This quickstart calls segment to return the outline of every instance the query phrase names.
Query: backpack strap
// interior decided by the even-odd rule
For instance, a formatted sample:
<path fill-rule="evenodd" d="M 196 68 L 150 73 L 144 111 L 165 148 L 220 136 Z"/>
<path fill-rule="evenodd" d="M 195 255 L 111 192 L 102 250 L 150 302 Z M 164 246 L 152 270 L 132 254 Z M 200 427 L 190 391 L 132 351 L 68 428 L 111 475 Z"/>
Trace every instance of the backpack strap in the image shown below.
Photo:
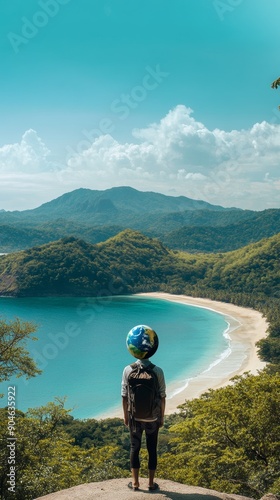
<path fill-rule="evenodd" d="M 135 362 L 131 364 L 130 365 L 130 366 L 133 370 L 137 368 L 138 366 L 139 365 Z"/>
<path fill-rule="evenodd" d="M 151 363 L 146 367 L 142 367 L 145 368 L 149 368 L 147 369 L 152 370 L 155 376 L 156 381 L 157 389 L 156 389 L 159 396 L 159 383 L 157 374 L 154 371 L 154 367 L 155 369 L 156 365 L 152 363 Z M 141 364 L 135 362 L 131 364 L 130 363 L 130 368 L 131 367 L 133 371 L 137 369 L 141 369 Z"/>
<path fill-rule="evenodd" d="M 139 364 L 136 362 L 135 362 L 131 364 L 130 365 L 133 370 L 137 368 L 138 368 Z M 152 363 L 149 363 L 151 364 L 146 367 L 144 367 L 152 370 L 154 369 L 156 365 Z M 141 368 L 141 365 L 140 366 Z"/>

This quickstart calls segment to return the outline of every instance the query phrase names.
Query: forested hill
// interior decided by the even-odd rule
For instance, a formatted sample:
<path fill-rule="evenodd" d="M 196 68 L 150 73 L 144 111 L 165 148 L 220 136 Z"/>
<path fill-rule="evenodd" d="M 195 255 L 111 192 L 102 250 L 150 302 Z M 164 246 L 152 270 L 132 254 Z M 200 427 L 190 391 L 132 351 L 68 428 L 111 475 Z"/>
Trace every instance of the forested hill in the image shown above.
<path fill-rule="evenodd" d="M 237 249 L 247 245 L 253 242 L 257 242 L 264 238 L 268 238 L 280 232 L 280 211 L 277 209 L 271 209 L 260 212 L 248 213 L 241 216 L 236 213 L 234 221 L 228 216 L 233 213 L 224 214 L 222 219 L 221 214 L 216 218 L 213 213 L 208 214 L 208 222 L 197 219 L 197 225 L 184 225 L 162 235 L 161 239 L 163 243 L 174 249 L 184 250 L 190 252 L 225 252 Z M 199 216 L 199 211 L 194 215 Z"/>
<path fill-rule="evenodd" d="M 140 231 L 147 236 L 157 238 L 170 248 L 193 252 L 219 252 L 230 251 L 271 236 L 280 232 L 280 209 L 271 209 L 260 212 L 218 206 L 199 200 L 193 200 L 184 196 L 174 197 L 152 192 L 142 192 L 129 187 L 118 187 L 101 191 L 86 189 L 78 189 L 63 195 L 32 210 L 6 212 L 0 210 L 0 253 L 12 252 L 55 241 L 64 237 L 74 236 L 90 243 L 102 242 L 128 228 Z"/>
<path fill-rule="evenodd" d="M 128 187 L 117 187 L 101 191 L 81 188 L 65 194 L 55 199 L 43 204 L 37 208 L 28 210 L 8 212 L 0 212 L 0 223 L 15 223 L 18 221 L 29 223 L 52 221 L 58 219 L 72 220 L 85 223 L 85 215 L 90 223 L 103 224 L 107 224 L 110 217 L 116 223 L 125 224 L 144 214 L 151 214 L 156 213 L 160 214 L 198 210 L 206 210 L 222 212 L 230 210 L 219 206 L 213 205 L 201 200 L 195 200 L 182 196 L 175 197 L 153 192 L 143 192 L 127 186 Z M 240 209 L 235 209 L 236 212 L 244 212 Z"/>
<path fill-rule="evenodd" d="M 93 245 L 72 237 L 16 253 L 0 257 L 0 295 L 29 296 L 70 295 L 74 296 L 103 294 L 108 295 L 132 293 L 159 290 L 180 293 L 199 294 L 210 293 L 217 298 L 230 294 L 242 294 L 279 298 L 280 276 L 279 262 L 280 254 L 280 234 L 235 251 L 222 254 L 189 254 L 171 250 L 156 239 L 149 238 L 138 232 L 130 230 L 126 230 L 104 242 Z"/>

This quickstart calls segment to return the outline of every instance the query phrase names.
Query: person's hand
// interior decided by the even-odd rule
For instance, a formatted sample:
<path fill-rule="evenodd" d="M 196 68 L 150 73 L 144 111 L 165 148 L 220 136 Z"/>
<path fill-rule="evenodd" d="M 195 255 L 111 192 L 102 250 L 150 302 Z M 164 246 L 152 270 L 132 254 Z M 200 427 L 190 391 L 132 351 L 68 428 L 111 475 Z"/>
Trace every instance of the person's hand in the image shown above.
<path fill-rule="evenodd" d="M 164 417 L 161 417 L 159 421 L 159 427 L 163 427 L 164 423 Z"/>
<path fill-rule="evenodd" d="M 124 424 L 127 428 L 129 424 L 129 418 L 128 413 L 125 413 L 124 416 Z"/>

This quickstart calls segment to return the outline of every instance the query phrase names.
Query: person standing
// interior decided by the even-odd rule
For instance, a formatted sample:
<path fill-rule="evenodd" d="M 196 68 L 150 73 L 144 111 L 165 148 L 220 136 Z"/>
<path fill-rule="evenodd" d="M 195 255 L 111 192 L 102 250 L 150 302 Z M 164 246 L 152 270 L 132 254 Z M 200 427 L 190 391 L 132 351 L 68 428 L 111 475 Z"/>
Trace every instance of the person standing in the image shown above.
<path fill-rule="evenodd" d="M 125 367 L 123 371 L 121 391 L 123 412 L 124 416 L 124 424 L 129 428 L 130 436 L 130 464 L 132 475 L 132 481 L 127 486 L 135 491 L 139 489 L 139 478 L 140 462 L 139 455 L 141 447 L 142 435 L 145 431 L 146 442 L 148 454 L 148 468 L 149 482 L 148 487 L 151 492 L 160 488 L 154 481 L 157 464 L 157 449 L 159 428 L 163 426 L 164 422 L 165 405 L 166 397 L 166 387 L 163 369 L 151 363 L 149 354 L 155 352 L 147 348 L 147 329 L 142 336 L 142 343 L 144 347 L 145 359 L 139 359 L 134 363 Z M 143 327 L 141 325 L 131 330 Z M 154 331 L 150 329 L 154 336 L 156 335 Z M 139 334 L 138 336 L 138 350 L 139 348 Z M 133 355 L 136 357 L 134 348 Z M 129 345 L 128 350 L 131 352 Z"/>

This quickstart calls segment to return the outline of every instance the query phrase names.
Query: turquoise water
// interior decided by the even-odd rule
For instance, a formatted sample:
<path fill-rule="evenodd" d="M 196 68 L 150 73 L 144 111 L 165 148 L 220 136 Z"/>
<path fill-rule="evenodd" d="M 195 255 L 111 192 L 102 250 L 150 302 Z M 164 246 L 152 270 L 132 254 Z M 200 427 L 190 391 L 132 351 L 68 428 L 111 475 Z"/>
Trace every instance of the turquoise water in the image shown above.
<path fill-rule="evenodd" d="M 23 378 L 11 380 L 17 386 L 17 407 L 25 412 L 29 407 L 42 406 L 56 397 L 67 397 L 66 408 L 72 408 L 71 414 L 77 418 L 95 418 L 120 405 L 120 386 L 123 367 L 135 360 L 127 351 L 125 342 L 128 331 L 137 324 L 146 324 L 155 329 L 159 337 L 159 348 L 151 360 L 162 367 L 165 373 L 167 386 L 176 380 L 178 385 L 171 384 L 178 390 L 185 384 L 187 379 L 194 377 L 222 358 L 229 345 L 225 333 L 228 326 L 224 317 L 210 310 L 162 300 L 136 296 L 119 296 L 104 299 L 88 298 L 0 298 L 0 313 L 2 319 L 10 320 L 17 316 L 21 319 L 35 322 L 38 327 L 37 333 L 38 341 L 28 343 L 28 349 L 44 373 L 27 381 Z M 9 383 L 0 384 L 0 392 L 4 392 Z M 5 398 L 0 402 L 5 406 Z"/>

